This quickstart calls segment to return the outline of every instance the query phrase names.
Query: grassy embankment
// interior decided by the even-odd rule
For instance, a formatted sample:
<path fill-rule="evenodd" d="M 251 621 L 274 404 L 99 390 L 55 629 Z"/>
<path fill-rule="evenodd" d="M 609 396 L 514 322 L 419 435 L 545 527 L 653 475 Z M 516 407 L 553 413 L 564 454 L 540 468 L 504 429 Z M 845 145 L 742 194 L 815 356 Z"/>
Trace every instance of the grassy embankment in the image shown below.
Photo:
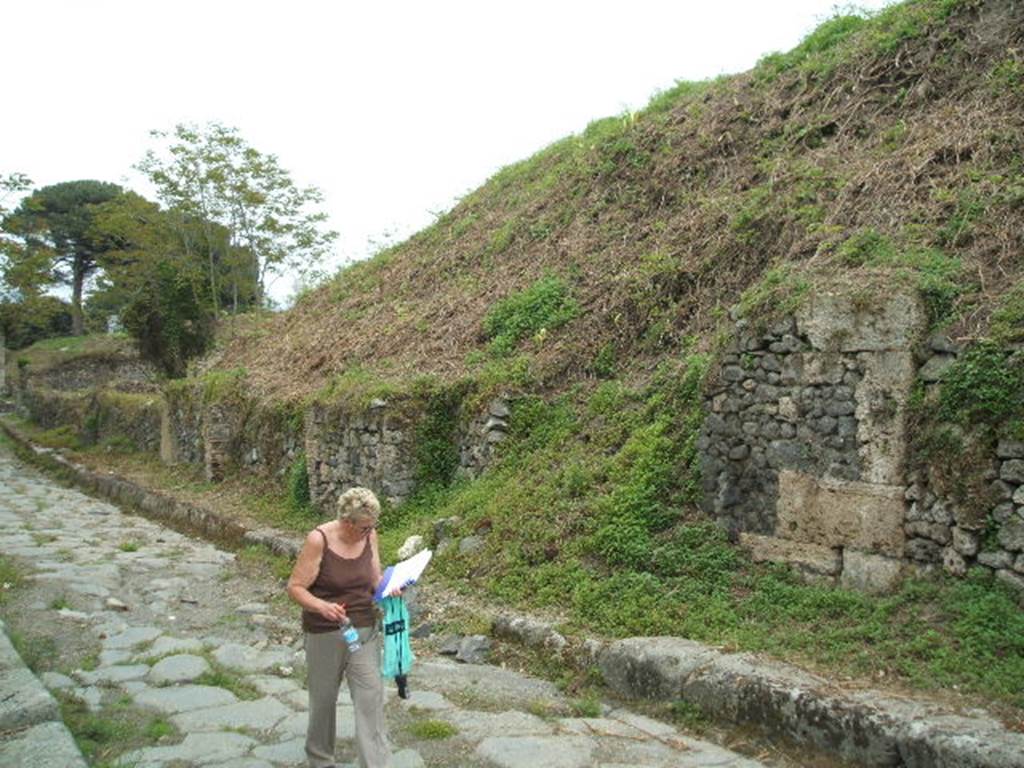
<path fill-rule="evenodd" d="M 784 569 L 754 566 L 697 509 L 696 439 L 702 418 L 701 389 L 729 306 L 754 322 L 795 305 L 822 273 L 856 284 L 877 273 L 921 291 L 933 326 L 965 341 L 968 351 L 938 392 L 919 391 L 915 461 L 936 466 L 1024 432 L 1024 361 L 1021 356 L 1024 189 L 1024 67 L 1013 46 L 1020 27 L 978 22 L 996 6 L 967 0 L 918 0 L 891 8 L 872 18 L 844 15 L 826 22 L 793 51 L 768 57 L 751 73 L 704 83 L 679 83 L 640 113 L 602 120 L 501 173 L 411 240 L 347 270 L 285 315 L 238 327 L 216 357 L 221 372 L 236 371 L 252 393 L 294 404 L 333 399 L 357 404 L 380 395 L 420 397 L 427 413 L 418 435 L 421 490 L 413 501 L 385 513 L 383 541 L 388 556 L 409 532 L 428 533 L 436 519 L 457 516 L 456 535 L 480 535 L 482 549 L 440 556 L 432 573 L 454 587 L 526 610 L 552 611 L 570 631 L 607 635 L 675 634 L 733 649 L 761 651 L 841 677 L 969 696 L 999 705 L 1018 719 L 1024 707 L 1024 617 L 1010 592 L 980 571 L 963 580 L 913 580 L 884 598 L 800 583 Z M 496 392 L 514 395 L 511 435 L 494 466 L 477 481 L 455 481 L 450 418 L 467 418 Z M 266 502 L 230 502 L 237 512 L 300 531 L 311 522 L 298 470 L 289 489 L 267 484 Z M 125 454 L 118 465 L 158 480 L 215 502 L 253 487 L 240 478 L 215 489 Z"/>

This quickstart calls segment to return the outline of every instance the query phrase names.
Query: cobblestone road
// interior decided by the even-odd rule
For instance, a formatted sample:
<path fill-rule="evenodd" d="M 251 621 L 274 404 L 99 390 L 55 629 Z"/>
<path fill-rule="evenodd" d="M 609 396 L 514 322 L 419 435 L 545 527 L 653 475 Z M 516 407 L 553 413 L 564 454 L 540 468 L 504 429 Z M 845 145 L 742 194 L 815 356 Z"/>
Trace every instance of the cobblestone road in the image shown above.
<path fill-rule="evenodd" d="M 58 485 L 13 457 L 9 449 L 0 443 L 0 554 L 23 570 L 25 583 L 12 590 L 4 608 L 7 627 L 36 648 L 41 681 L 54 695 L 66 701 L 73 697 L 98 716 L 128 708 L 162 728 L 150 728 L 151 738 L 116 757 L 110 764 L 151 768 L 206 766 L 258 768 L 302 766 L 306 711 L 301 646 L 295 611 L 282 604 L 281 585 L 269 575 L 258 578 L 241 566 L 236 555 Z M 755 768 L 761 763 L 685 735 L 660 722 L 605 705 L 600 717 L 571 717 L 572 706 L 553 685 L 494 666 L 458 664 L 423 651 L 411 679 L 413 697 L 400 701 L 389 684 L 387 711 L 395 767 L 432 766 L 563 768 L 687 767 Z M 0 765 L 27 766 L 53 740 L 53 722 L 33 728 L 23 726 L 0 734 Z M 354 761 L 349 700 L 344 692 L 339 701 L 339 766 Z M 445 734 L 438 722 L 450 723 L 452 736 L 428 738 Z M 12 687 L 16 677 L 5 672 L 0 680 Z"/>

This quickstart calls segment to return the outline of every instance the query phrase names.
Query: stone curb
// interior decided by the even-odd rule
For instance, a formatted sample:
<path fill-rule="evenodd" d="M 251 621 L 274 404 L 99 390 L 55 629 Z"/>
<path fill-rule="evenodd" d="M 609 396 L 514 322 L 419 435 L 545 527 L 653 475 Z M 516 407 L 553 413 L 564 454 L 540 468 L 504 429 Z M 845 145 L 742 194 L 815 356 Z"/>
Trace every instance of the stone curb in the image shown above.
<path fill-rule="evenodd" d="M 758 658 L 749 654 L 728 654 L 686 639 L 671 637 L 636 637 L 609 643 L 568 639 L 549 625 L 529 617 L 502 612 L 493 618 L 492 633 L 556 656 L 578 667 L 599 666 L 608 686 L 625 697 L 694 702 L 712 716 L 737 723 L 754 725 L 852 761 L 885 768 L 1023 768 L 1024 734 L 1010 732 L 985 712 L 956 713 L 927 702 L 893 698 L 873 691 L 842 692 L 825 680 L 791 665 Z M 302 543 L 271 528 L 249 530 L 236 521 L 139 486 L 115 475 L 97 473 L 70 461 L 57 452 L 36 445 L 2 421 L 0 427 L 15 442 L 90 491 L 140 511 L 143 515 L 233 546 L 258 544 L 278 554 L 295 557 Z"/>
<path fill-rule="evenodd" d="M 505 613 L 494 620 L 494 633 L 543 651 L 553 652 L 569 663 L 583 668 L 597 663 L 609 688 L 626 697 L 665 701 L 683 700 L 697 705 L 706 713 L 721 720 L 761 727 L 792 740 L 874 768 L 1022 768 L 1024 764 L 1024 734 L 1008 730 L 992 716 L 981 710 L 961 712 L 924 700 L 898 698 L 870 690 L 844 692 L 825 679 L 786 663 L 762 659 L 747 653 L 727 653 L 678 637 L 635 637 L 604 644 L 591 640 L 575 643 L 539 620 Z"/>
<path fill-rule="evenodd" d="M 30 765 L 36 768 L 88 768 L 70 732 L 62 722 L 58 704 L 46 688 L 25 664 L 7 636 L 5 624 L 0 619 L 0 713 L 0 765 Z M 19 762 L 8 762 L 16 757 Z"/>

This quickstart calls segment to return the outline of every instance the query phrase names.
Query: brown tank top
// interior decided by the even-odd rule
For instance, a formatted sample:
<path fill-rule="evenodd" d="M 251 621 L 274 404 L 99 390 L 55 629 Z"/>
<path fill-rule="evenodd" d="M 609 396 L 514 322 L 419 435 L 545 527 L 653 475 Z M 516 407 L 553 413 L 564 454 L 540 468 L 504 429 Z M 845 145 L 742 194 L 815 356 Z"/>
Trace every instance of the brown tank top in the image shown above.
<path fill-rule="evenodd" d="M 371 542 L 366 540 L 362 551 L 356 558 L 345 558 L 332 551 L 328 546 L 327 537 L 321 529 L 316 528 L 324 539 L 324 549 L 317 578 L 309 588 L 310 593 L 323 600 L 345 604 L 347 615 L 356 627 L 375 626 L 377 616 L 373 596 L 375 589 Z M 318 613 L 302 609 L 302 625 L 305 632 L 320 633 L 339 630 L 339 623 L 329 621 Z"/>

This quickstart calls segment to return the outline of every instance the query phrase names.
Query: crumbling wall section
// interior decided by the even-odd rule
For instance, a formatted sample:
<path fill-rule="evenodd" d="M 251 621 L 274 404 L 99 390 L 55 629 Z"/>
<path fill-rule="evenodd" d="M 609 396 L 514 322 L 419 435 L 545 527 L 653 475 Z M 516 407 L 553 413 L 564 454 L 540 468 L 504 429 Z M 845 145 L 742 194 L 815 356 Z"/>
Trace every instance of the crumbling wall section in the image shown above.
<path fill-rule="evenodd" d="M 812 578 L 868 589 L 883 588 L 899 574 L 905 553 L 907 403 L 917 374 L 913 352 L 925 330 L 925 315 L 919 300 L 911 293 L 866 293 L 819 286 L 795 314 L 760 330 L 742 319 L 707 397 L 708 414 L 700 441 L 705 509 L 752 551 L 755 559 L 788 562 Z"/>

